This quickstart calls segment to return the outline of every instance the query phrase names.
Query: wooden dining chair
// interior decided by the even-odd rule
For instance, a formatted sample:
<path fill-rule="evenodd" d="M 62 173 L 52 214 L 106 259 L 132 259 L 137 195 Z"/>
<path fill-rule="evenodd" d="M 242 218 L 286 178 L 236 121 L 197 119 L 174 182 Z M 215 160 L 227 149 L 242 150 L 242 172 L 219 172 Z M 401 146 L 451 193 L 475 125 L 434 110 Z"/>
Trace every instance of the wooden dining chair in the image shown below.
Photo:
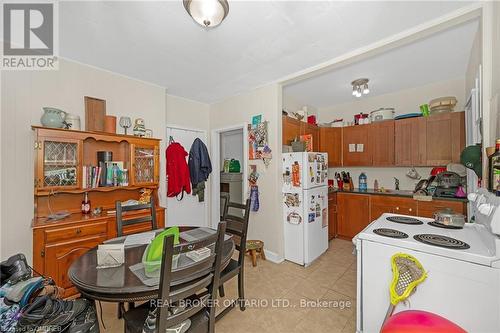
<path fill-rule="evenodd" d="M 124 207 L 120 201 L 115 201 L 116 219 L 117 237 L 123 236 L 123 227 L 125 226 L 137 224 L 147 222 L 151 223 L 152 230 L 157 229 L 157 223 L 155 201 L 152 195 L 149 203 L 125 206 Z M 147 216 L 135 217 L 137 218 L 124 219 L 123 213 L 132 211 L 147 210 L 151 212 Z"/>
<path fill-rule="evenodd" d="M 186 245 L 173 246 L 173 236 L 165 237 L 163 251 L 159 289 L 159 297 L 156 303 L 158 306 L 150 302 L 124 313 L 125 333 L 143 332 L 146 319 L 149 323 L 155 323 L 156 332 L 166 332 L 166 329 L 180 324 L 190 318 L 191 324 L 187 332 L 206 332 L 213 333 L 215 329 L 215 308 L 214 303 L 220 278 L 222 257 L 226 225 L 225 221 L 218 224 L 217 233 Z M 172 268 L 173 256 L 213 245 L 214 249 L 208 257 L 181 269 Z M 183 300 L 189 300 L 185 309 L 173 314 L 169 313 L 169 307 Z M 171 286 L 171 280 L 186 282 L 175 286 Z"/>
<path fill-rule="evenodd" d="M 157 229 L 156 209 L 155 204 L 154 197 L 151 195 L 150 202 L 146 204 L 142 204 L 123 206 L 120 200 L 115 202 L 116 220 L 116 227 L 117 237 L 123 236 L 123 227 L 125 226 L 137 224 L 147 222 L 151 222 L 151 230 Z M 123 212 L 131 212 L 136 211 L 145 210 L 149 210 L 150 214 L 144 216 L 133 218 L 128 219 L 124 219 Z M 123 314 L 125 311 L 124 303 L 120 302 L 118 305 L 118 319 L 122 318 Z M 133 308 L 135 303 L 129 303 L 129 308 Z"/>
<path fill-rule="evenodd" d="M 223 221 L 225 218 L 227 214 L 228 210 L 228 205 L 230 201 L 230 194 L 226 192 L 220 192 L 220 221 Z"/>
<path fill-rule="evenodd" d="M 246 250 L 246 243 L 251 203 L 250 199 L 247 199 L 245 204 L 230 202 L 228 205 L 228 212 L 224 220 L 226 223 L 226 233 L 233 235 L 233 239 L 235 243 L 235 247 L 238 252 L 238 260 L 231 259 L 230 263 L 228 265 L 223 271 L 220 278 L 219 295 L 223 298 L 225 294 L 223 284 L 236 276 L 238 277 L 238 301 L 241 312 L 245 310 L 244 283 L 244 262 Z M 236 303 L 234 301 L 217 315 L 217 320 L 221 318 L 233 308 L 235 307 Z M 242 217 L 240 216 L 233 215 L 234 211 L 241 212 Z"/>

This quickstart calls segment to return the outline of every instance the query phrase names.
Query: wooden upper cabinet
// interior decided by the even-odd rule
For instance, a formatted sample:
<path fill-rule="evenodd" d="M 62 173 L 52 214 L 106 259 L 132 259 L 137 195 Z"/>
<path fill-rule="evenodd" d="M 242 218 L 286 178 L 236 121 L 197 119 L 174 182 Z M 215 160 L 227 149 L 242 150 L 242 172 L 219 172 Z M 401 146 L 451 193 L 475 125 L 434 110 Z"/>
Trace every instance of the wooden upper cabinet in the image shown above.
<path fill-rule="evenodd" d="M 61 136 L 62 137 L 46 135 L 48 136 L 37 136 L 35 143 L 36 154 L 35 171 L 35 190 L 52 191 L 77 189 L 81 187 L 82 173 L 82 140 L 74 139 Z"/>
<path fill-rule="evenodd" d="M 451 112 L 453 113 L 448 113 L 430 116 L 426 118 L 426 161 L 428 166 L 440 166 L 455 162 L 459 162 L 460 158 L 460 153 L 465 145 L 465 125 L 464 112 Z"/>
<path fill-rule="evenodd" d="M 282 116 L 282 144 L 286 145 L 290 145 L 290 142 L 301 135 L 301 121 L 292 118 L 287 116 Z"/>
<path fill-rule="evenodd" d="M 343 135 L 342 144 L 343 166 L 372 166 L 372 147 L 370 135 L 370 125 L 358 125 L 354 126 L 344 127 L 342 131 Z M 363 146 L 363 152 L 360 151 L 361 145 Z M 356 151 L 350 151 L 349 146 L 351 145 L 352 150 Z"/>
<path fill-rule="evenodd" d="M 376 122 L 370 125 L 370 138 L 372 146 L 372 166 L 390 166 L 394 165 L 395 161 L 395 139 L 394 135 L 395 129 L 395 120 L 390 120 L 388 121 Z"/>
<path fill-rule="evenodd" d="M 320 128 L 320 133 L 319 137 L 320 141 L 319 147 L 319 151 L 328 153 L 328 167 L 342 166 L 342 128 L 325 128 Z"/>
<path fill-rule="evenodd" d="M 426 155 L 426 118 L 422 117 L 415 118 L 403 119 L 395 121 L 395 165 L 400 166 L 423 166 L 427 164 Z"/>
<path fill-rule="evenodd" d="M 131 144 L 131 153 L 132 167 L 130 180 L 132 185 L 144 185 L 159 183 L 159 150 L 158 146 L 152 145 L 141 145 Z"/>

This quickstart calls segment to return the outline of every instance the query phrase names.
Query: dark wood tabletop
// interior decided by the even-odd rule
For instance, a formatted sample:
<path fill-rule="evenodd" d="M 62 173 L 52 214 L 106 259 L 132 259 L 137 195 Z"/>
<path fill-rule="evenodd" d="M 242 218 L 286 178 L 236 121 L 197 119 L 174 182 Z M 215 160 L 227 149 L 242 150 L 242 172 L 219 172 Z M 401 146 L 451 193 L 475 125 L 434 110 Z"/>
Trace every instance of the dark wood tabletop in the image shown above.
<path fill-rule="evenodd" d="M 92 249 L 73 262 L 68 272 L 68 277 L 82 295 L 90 299 L 113 302 L 129 302 L 147 300 L 153 299 L 158 297 L 158 285 L 149 286 L 145 284 L 131 271 L 130 267 L 142 262 L 143 254 L 147 245 L 137 245 L 139 246 L 125 247 L 125 263 L 118 267 L 106 268 L 97 268 L 97 248 Z M 226 237 L 223 247 L 222 268 L 227 266 L 234 252 L 234 240 L 230 237 Z M 191 278 L 188 277 L 181 280 L 172 279 L 172 286 L 187 284 L 202 275 L 210 273 L 208 272 L 198 272 Z M 188 267 L 194 262 L 184 255 L 180 255 L 176 270 L 181 270 Z M 190 245 L 188 240 L 182 238 L 182 231 L 181 233 L 180 246 Z M 116 243 L 123 242 L 125 237 L 120 237 L 105 243 Z"/>

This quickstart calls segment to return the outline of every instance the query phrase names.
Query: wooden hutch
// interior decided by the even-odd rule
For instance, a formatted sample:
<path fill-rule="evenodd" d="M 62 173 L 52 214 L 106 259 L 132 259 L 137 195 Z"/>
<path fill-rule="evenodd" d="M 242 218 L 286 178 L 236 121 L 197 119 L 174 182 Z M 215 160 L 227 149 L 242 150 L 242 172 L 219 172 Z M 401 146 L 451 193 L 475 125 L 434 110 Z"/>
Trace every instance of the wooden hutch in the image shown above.
<path fill-rule="evenodd" d="M 33 126 L 35 156 L 34 173 L 33 262 L 34 270 L 53 278 L 56 284 L 66 289 L 65 298 L 78 293 L 67 277 L 67 271 L 73 261 L 87 251 L 108 239 L 116 237 L 115 216 L 113 212 L 116 200 L 125 201 L 131 199 L 139 199 L 141 189 L 150 188 L 158 204 L 160 139 L 156 139 L 114 134 L 57 129 Z M 85 181 L 83 177 L 84 166 L 97 165 L 97 151 L 112 151 L 114 161 L 122 161 L 124 169 L 128 170 L 128 186 L 84 188 Z M 87 191 L 92 208 L 102 207 L 103 211 L 98 215 L 81 213 L 81 203 Z M 149 222 L 124 228 L 124 233 L 129 234 L 149 230 Z M 48 220 L 49 214 L 62 211 L 72 213 L 68 217 L 58 220 Z M 165 223 L 165 215 L 164 208 L 157 206 L 158 227 L 163 227 Z M 130 217 L 146 215 L 147 211 L 130 214 Z"/>

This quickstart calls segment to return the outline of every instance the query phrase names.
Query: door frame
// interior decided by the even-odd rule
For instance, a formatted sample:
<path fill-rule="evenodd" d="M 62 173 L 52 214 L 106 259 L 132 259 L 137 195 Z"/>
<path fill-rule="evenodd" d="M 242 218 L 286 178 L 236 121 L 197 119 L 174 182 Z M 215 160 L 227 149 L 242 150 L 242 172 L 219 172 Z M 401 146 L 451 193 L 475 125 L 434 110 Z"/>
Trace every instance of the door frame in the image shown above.
<path fill-rule="evenodd" d="M 243 133 L 243 150 L 242 173 L 243 182 L 242 187 L 242 197 L 244 201 L 248 196 L 248 138 L 248 122 L 211 130 L 211 136 L 212 170 L 213 170 L 211 180 L 211 219 L 210 219 L 212 228 L 217 228 L 217 225 L 220 218 L 220 164 L 220 138 L 222 133 L 234 130 L 242 129 Z"/>

